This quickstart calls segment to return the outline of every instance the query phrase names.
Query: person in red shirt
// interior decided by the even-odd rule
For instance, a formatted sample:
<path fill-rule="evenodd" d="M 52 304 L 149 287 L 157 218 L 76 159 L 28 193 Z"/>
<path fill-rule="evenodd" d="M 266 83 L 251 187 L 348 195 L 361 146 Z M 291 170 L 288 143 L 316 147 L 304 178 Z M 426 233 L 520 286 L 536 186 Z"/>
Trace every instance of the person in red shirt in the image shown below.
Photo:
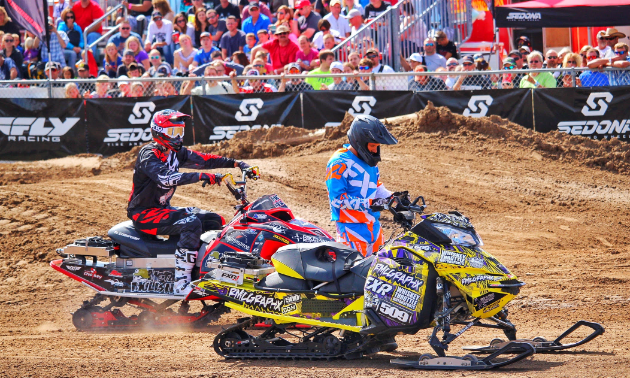
<path fill-rule="evenodd" d="M 102 33 L 102 24 L 100 23 L 87 30 L 85 29 L 95 21 L 104 15 L 104 12 L 97 3 L 91 0 L 80 0 L 73 5 L 72 10 L 74 13 L 76 18 L 75 22 L 81 29 L 84 35 L 87 35 L 87 42 L 89 46 L 100 37 Z M 95 60 L 99 62 L 97 45 L 91 47 Z M 88 48 L 87 44 L 84 48 Z"/>
<path fill-rule="evenodd" d="M 277 92 L 277 89 L 272 85 L 265 83 L 262 80 L 248 79 L 249 85 L 240 87 L 240 93 L 266 93 Z M 255 69 L 249 69 L 244 76 L 260 76 L 260 73 Z M 236 80 L 236 75 L 234 71 L 230 75 L 232 81 L 235 82 Z"/>
<path fill-rule="evenodd" d="M 261 50 L 265 50 L 269 52 L 271 57 L 271 63 L 274 74 L 280 74 L 284 72 L 284 68 L 287 64 L 295 62 L 297 61 L 296 55 L 299 50 L 298 45 L 291 41 L 289 38 L 290 29 L 285 25 L 281 25 L 277 27 L 275 34 L 275 38 L 261 45 L 257 46 L 252 49 L 252 56 L 256 56 L 256 53 Z"/>

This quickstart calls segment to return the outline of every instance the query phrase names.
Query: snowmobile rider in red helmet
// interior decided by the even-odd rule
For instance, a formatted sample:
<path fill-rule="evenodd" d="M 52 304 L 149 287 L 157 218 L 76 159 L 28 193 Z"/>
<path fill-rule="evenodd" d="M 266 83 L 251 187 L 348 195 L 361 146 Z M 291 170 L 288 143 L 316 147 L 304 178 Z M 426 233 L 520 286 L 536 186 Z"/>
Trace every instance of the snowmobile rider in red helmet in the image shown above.
<path fill-rule="evenodd" d="M 210 184 L 220 185 L 223 175 L 207 173 L 180 173 L 178 168 L 204 169 L 227 168 L 238 168 L 244 170 L 250 167 L 247 163 L 230 158 L 188 150 L 183 145 L 185 119 L 191 117 L 175 110 L 167 109 L 155 113 L 151 122 L 152 137 L 154 141 L 144 146 L 140 151 L 134 167 L 133 184 L 126 214 L 133 222 L 136 229 L 151 235 L 180 235 L 175 254 L 175 294 L 186 294 L 189 290 L 188 285 L 191 281 L 191 273 L 196 261 L 202 232 L 221 229 L 226 222 L 220 215 L 192 207 L 182 208 L 169 206 L 178 185 L 185 185 L 204 181 Z"/>

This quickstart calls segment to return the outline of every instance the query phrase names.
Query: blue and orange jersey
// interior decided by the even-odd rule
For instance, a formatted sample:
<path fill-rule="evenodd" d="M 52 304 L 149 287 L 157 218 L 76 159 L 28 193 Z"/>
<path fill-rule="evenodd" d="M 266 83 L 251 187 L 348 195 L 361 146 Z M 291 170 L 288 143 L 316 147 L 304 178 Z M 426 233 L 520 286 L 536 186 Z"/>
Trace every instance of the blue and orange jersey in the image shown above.
<path fill-rule="evenodd" d="M 327 165 L 326 184 L 328 192 L 331 211 L 331 220 L 343 223 L 360 223 L 369 224 L 377 222 L 380 216 L 380 212 L 374 212 L 369 209 L 370 199 L 386 197 L 390 194 L 380 181 L 380 175 L 378 167 L 372 167 L 363 161 L 349 150 L 350 145 L 346 144 L 343 148 L 336 151 L 330 159 Z"/>

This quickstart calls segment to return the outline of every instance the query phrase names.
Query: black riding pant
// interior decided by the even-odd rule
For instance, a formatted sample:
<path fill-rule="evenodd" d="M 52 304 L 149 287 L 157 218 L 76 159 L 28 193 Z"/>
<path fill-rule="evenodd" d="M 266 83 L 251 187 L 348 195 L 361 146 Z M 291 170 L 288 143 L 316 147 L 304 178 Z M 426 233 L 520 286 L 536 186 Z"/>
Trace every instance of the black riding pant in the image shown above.
<path fill-rule="evenodd" d="M 132 209 L 128 210 L 128 216 L 133 222 L 135 228 L 150 235 L 180 235 L 180 239 L 177 245 L 180 248 L 184 248 L 193 251 L 199 250 L 200 242 L 200 237 L 203 232 L 211 230 L 220 230 L 225 223 L 224 218 L 218 214 L 191 207 L 185 208 L 169 207 L 167 208 L 158 208 Z"/>

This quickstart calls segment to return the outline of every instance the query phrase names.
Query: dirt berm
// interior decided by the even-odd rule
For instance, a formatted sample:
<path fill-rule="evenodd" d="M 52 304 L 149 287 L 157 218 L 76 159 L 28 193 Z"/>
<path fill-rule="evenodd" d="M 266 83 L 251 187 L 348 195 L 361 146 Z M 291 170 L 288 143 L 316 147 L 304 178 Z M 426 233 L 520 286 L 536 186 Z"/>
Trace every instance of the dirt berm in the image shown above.
<path fill-rule="evenodd" d="M 430 105 L 418 113 L 385 121 L 401 143 L 382 147 L 381 179 L 389 190 L 406 190 L 426 198 L 429 212 L 456 210 L 471 218 L 488 251 L 527 284 L 509 305 L 510 317 L 518 329 L 518 337 L 542 336 L 551 340 L 576 321 L 584 319 L 603 323 L 606 334 L 568 353 L 541 354 L 493 372 L 440 372 L 402 371 L 389 365 L 389 359 L 433 353 L 427 343 L 430 330 L 396 337 L 400 349 L 355 361 L 327 361 L 223 360 L 214 353 L 212 343 L 217 332 L 244 315 L 233 313 L 222 317 L 213 328 L 205 331 L 178 330 L 107 333 L 84 333 L 75 331 L 70 314 L 95 292 L 48 267 L 49 261 L 58 257 L 54 250 L 85 236 L 106 235 L 111 226 L 126 220 L 126 206 L 131 188 L 132 168 L 139 149 L 105 158 L 91 154 L 29 163 L 0 164 L 0 377 L 223 377 L 290 378 L 421 377 L 627 377 L 630 355 L 628 320 L 630 316 L 630 236 L 630 179 L 628 163 L 629 145 L 616 140 L 598 141 L 556 133 L 540 134 L 496 117 L 472 119 Z M 214 145 L 195 145 L 194 149 L 241 158 L 262 168 L 262 179 L 247 185 L 250 200 L 275 192 L 298 215 L 334 233 L 324 180 L 326 164 L 333 151 L 343 145 L 351 117 L 347 115 L 341 127 L 316 130 L 277 128 L 237 134 L 232 140 Z M 194 206 L 216 212 L 231 220 L 235 201 L 225 187 L 194 185 L 179 187 L 171 202 L 175 206 Z M 504 334 L 491 329 L 472 329 L 450 344 L 449 354 L 463 356 L 463 345 L 485 345 Z M 386 238 L 392 233 L 390 214 L 381 216 Z M 235 168 L 218 171 L 235 173 Z"/>

